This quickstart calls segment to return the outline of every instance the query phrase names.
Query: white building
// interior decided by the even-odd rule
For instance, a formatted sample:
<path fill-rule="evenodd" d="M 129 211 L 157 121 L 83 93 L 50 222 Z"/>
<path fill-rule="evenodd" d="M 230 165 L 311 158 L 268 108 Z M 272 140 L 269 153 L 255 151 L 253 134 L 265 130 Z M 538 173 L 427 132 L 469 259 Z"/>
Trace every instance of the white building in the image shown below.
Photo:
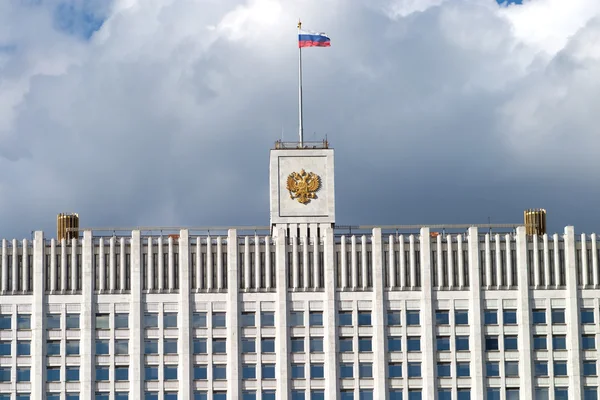
<path fill-rule="evenodd" d="M 600 278 L 597 236 L 576 235 L 572 226 L 559 235 L 526 236 L 524 226 L 334 227 L 335 215 L 333 150 L 324 143 L 310 149 L 288 149 L 280 142 L 271 153 L 271 226 L 262 228 L 149 229 L 126 231 L 84 230 L 78 239 L 58 242 L 37 231 L 31 240 L 2 242 L 0 289 L 0 400 L 151 399 L 177 400 L 224 399 L 343 399 L 459 399 L 597 399 Z"/>

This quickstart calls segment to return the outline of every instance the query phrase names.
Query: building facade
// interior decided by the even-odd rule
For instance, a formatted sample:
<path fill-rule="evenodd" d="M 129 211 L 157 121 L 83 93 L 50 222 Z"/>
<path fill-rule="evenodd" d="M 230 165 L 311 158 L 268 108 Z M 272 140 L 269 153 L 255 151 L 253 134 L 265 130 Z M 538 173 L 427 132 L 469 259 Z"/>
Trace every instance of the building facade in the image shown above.
<path fill-rule="evenodd" d="M 573 226 L 555 235 L 527 235 L 524 226 L 434 226 L 336 227 L 333 179 L 333 150 L 327 147 L 291 149 L 280 143 L 271 153 L 271 226 L 260 228 L 141 229 L 126 232 L 83 229 L 79 237 L 58 241 L 36 231 L 31 240 L 2 242 L 0 281 L 0 400 L 69 400 L 84 399 L 211 400 L 428 399 L 504 399 L 597 399 L 597 375 L 600 310 L 600 252 L 595 235 L 576 235 Z"/>

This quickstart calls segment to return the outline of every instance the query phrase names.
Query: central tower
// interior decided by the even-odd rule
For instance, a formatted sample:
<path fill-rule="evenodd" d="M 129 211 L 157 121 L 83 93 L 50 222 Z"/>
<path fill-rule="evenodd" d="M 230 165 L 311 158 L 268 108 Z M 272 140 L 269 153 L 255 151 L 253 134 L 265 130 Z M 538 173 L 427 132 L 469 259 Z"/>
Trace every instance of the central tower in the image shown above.
<path fill-rule="evenodd" d="M 271 229 L 275 235 L 276 228 L 283 227 L 292 236 L 309 233 L 314 236 L 314 228 L 323 236 L 325 227 L 332 227 L 335 221 L 334 158 L 334 151 L 330 148 L 327 141 L 310 143 L 292 143 L 278 141 L 270 152 L 270 217 Z"/>

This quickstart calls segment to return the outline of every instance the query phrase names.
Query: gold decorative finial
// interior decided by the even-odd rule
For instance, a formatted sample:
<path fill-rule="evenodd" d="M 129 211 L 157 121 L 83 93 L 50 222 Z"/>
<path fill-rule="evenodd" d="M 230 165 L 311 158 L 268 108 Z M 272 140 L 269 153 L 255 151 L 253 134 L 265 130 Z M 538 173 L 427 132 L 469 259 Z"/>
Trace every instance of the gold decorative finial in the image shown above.
<path fill-rule="evenodd" d="M 297 26 L 299 30 L 300 28 L 301 30 L 301 26 L 302 24 L 300 18 Z"/>

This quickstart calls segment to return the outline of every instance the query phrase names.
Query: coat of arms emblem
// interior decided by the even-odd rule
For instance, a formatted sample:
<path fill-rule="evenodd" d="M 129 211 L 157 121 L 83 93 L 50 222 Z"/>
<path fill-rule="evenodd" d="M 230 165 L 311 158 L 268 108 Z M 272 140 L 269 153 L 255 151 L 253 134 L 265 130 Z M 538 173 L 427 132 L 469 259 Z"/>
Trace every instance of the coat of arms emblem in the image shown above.
<path fill-rule="evenodd" d="M 310 200 L 316 198 L 316 192 L 320 189 L 321 183 L 320 177 L 314 173 L 305 171 L 303 168 L 299 173 L 294 172 L 289 175 L 287 181 L 287 190 L 289 191 L 291 199 L 297 199 L 298 202 L 302 204 L 306 204 L 310 202 Z"/>

